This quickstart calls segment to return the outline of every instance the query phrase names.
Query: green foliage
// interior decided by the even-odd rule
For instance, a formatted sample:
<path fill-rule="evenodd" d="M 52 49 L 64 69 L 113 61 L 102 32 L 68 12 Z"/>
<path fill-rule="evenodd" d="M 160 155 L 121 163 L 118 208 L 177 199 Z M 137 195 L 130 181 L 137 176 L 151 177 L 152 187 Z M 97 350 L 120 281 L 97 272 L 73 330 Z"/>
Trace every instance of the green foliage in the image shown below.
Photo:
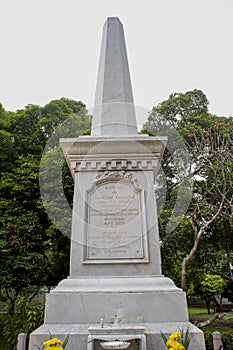
<path fill-rule="evenodd" d="M 226 282 L 221 277 L 217 275 L 205 274 L 202 279 L 201 284 L 201 290 L 203 294 L 221 295 L 223 293 Z"/>
<path fill-rule="evenodd" d="M 232 280 L 230 267 L 233 263 L 232 259 L 233 229 L 232 219 L 233 191 L 233 122 L 232 118 L 221 117 L 210 114 L 208 110 L 208 99 L 202 91 L 197 89 L 184 93 L 172 93 L 167 100 L 162 102 L 153 108 L 141 132 L 156 136 L 162 135 L 168 137 L 168 143 L 162 161 L 162 167 L 165 174 L 167 187 L 165 203 L 159 218 L 163 272 L 170 277 L 180 286 L 181 264 L 184 258 L 187 257 L 193 246 L 199 230 L 214 216 L 223 201 L 221 212 L 212 224 L 206 227 L 200 239 L 199 246 L 187 267 L 186 275 L 189 292 L 194 293 L 194 287 L 200 279 L 204 271 L 214 270 L 219 273 L 223 273 L 225 278 Z M 179 197 L 181 207 L 191 199 L 190 205 L 186 213 L 174 209 L 177 203 Z M 191 192 L 191 187 L 182 188 L 184 181 L 193 180 L 192 196 L 188 197 Z M 160 187 L 157 191 L 159 197 Z M 173 231 L 168 229 L 173 226 Z"/>
<path fill-rule="evenodd" d="M 201 116 L 208 113 L 208 101 L 206 95 L 200 90 L 196 89 L 185 93 L 174 93 L 170 94 L 169 98 L 156 106 L 152 110 L 149 116 L 148 121 L 144 124 L 143 129 L 144 131 L 147 130 L 155 135 L 161 127 L 162 121 L 171 123 L 174 127 L 178 127 L 180 122 L 185 121 L 188 117 L 192 117 Z"/>
<path fill-rule="evenodd" d="M 17 313 L 8 315 L 7 319 L 3 323 L 3 334 L 6 338 L 9 343 L 16 341 L 19 333 L 25 333 L 28 335 L 35 329 L 40 326 L 43 322 L 44 314 L 44 306 L 40 304 L 36 305 L 31 305 L 29 297 L 20 297 L 17 302 L 16 309 Z"/>
<path fill-rule="evenodd" d="M 2 253 L 0 257 L 1 268 L 0 273 L 0 288 L 5 291 L 6 296 L 10 302 L 10 310 L 13 311 L 20 295 L 33 297 L 43 286 L 51 287 L 67 276 L 69 267 L 69 239 L 60 232 L 50 220 L 46 212 L 41 198 L 39 178 L 41 159 L 45 146 L 49 143 L 49 150 L 53 155 L 54 169 L 57 165 L 55 161 L 60 136 L 66 137 L 68 128 L 74 137 L 86 132 L 90 129 L 91 119 L 87 114 L 84 103 L 75 101 L 65 98 L 60 99 L 52 101 L 43 107 L 33 105 L 29 105 L 22 109 L 15 112 L 6 112 L 0 103 L 0 220 L 0 246 Z M 62 181 L 69 204 L 72 205 L 73 182 L 68 169 L 62 164 L 66 163 L 61 153 Z M 51 163 L 48 162 L 46 172 L 52 174 Z M 55 210 L 60 211 L 59 203 L 52 203 Z M 55 181 L 50 177 L 47 186 L 52 188 L 51 183 Z M 64 226 L 69 227 L 69 223 L 65 222 Z"/>
<path fill-rule="evenodd" d="M 187 218 L 183 217 L 179 225 L 176 229 L 171 232 L 166 232 L 166 227 L 169 220 L 171 220 L 172 209 L 165 208 L 162 212 L 159 219 L 159 229 L 161 241 L 161 251 L 163 272 L 165 275 L 173 279 L 177 286 L 180 286 L 181 269 L 180 269 L 182 261 L 186 254 L 187 254 L 193 243 L 193 238 L 192 229 L 190 224 Z M 167 204 L 171 205 L 172 198 Z"/>

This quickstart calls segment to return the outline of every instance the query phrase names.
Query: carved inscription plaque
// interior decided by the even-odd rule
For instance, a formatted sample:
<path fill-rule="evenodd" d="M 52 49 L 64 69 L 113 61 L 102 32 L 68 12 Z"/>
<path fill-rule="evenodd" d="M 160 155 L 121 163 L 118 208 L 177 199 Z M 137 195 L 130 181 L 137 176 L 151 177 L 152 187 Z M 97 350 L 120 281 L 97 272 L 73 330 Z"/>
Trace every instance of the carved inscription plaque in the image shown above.
<path fill-rule="evenodd" d="M 85 232 L 86 240 L 85 244 L 84 263 L 110 263 L 114 261 L 123 262 L 133 262 L 137 261 L 144 262 L 148 261 L 147 254 L 147 242 L 143 190 L 137 187 L 135 183 L 131 180 L 123 177 L 112 178 L 110 177 L 97 181 L 93 187 L 87 191 L 86 206 L 86 228 Z"/>

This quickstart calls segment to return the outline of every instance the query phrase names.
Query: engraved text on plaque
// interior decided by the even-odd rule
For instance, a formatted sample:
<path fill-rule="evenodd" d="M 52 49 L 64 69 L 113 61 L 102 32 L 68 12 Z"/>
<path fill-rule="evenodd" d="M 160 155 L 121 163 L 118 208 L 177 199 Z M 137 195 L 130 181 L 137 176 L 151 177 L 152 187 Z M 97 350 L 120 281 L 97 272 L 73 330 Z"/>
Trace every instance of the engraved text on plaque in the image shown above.
<path fill-rule="evenodd" d="M 136 186 L 135 182 L 127 178 L 118 176 L 117 178 L 111 177 L 96 181 L 95 185 L 91 189 L 87 191 L 86 206 L 86 221 L 85 240 L 84 263 L 110 263 L 112 260 L 120 262 L 135 262 L 135 259 L 140 262 L 147 262 L 147 241 L 143 190 Z"/>

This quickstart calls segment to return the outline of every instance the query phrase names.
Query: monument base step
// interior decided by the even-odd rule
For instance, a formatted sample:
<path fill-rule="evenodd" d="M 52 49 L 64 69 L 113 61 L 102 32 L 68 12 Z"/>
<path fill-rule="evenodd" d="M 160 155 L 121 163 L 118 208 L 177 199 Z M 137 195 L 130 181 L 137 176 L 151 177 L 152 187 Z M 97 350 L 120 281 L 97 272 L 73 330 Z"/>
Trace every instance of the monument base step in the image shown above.
<path fill-rule="evenodd" d="M 57 323 L 58 319 L 61 324 L 74 324 L 78 323 L 85 324 L 90 323 L 95 324 L 99 322 L 102 317 L 105 323 L 110 323 L 116 314 L 122 323 L 149 322 L 188 322 L 188 312 L 185 292 L 180 289 L 168 278 L 161 276 L 159 277 L 138 277 L 116 278 L 104 278 L 70 279 L 62 280 L 57 287 L 46 296 L 45 323 Z"/>
<path fill-rule="evenodd" d="M 29 350 L 36 350 L 36 346 L 42 347 L 44 341 L 48 340 L 51 334 L 52 337 L 56 337 L 62 340 L 69 334 L 69 341 L 65 350 L 98 350 L 102 349 L 100 345 L 100 339 L 104 341 L 108 339 L 117 340 L 125 339 L 130 341 L 131 343 L 129 350 L 163 350 L 167 349 L 161 337 L 161 331 L 168 337 L 172 333 L 181 330 L 185 331 L 188 327 L 191 339 L 189 350 L 205 350 L 205 344 L 203 332 L 191 323 L 189 322 L 165 322 L 163 323 L 139 323 L 122 324 L 117 327 L 112 325 L 105 325 L 102 327 L 97 324 L 44 324 L 36 330 L 30 335 Z M 143 343 L 142 337 L 145 337 L 145 342 Z"/>

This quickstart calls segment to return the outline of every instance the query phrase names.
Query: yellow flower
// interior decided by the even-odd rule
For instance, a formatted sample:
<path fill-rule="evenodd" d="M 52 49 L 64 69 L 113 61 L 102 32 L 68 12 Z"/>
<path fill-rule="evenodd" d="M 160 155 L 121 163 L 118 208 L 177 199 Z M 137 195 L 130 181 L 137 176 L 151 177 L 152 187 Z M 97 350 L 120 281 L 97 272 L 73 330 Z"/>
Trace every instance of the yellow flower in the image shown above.
<path fill-rule="evenodd" d="M 168 349 L 173 350 L 185 350 L 184 346 L 179 342 L 173 339 L 169 339 L 166 344 L 168 348 Z"/>
<path fill-rule="evenodd" d="M 63 342 L 59 339 L 57 338 L 53 338 L 49 340 L 44 342 L 43 345 L 44 345 L 46 350 L 48 349 L 51 350 L 61 350 Z"/>
<path fill-rule="evenodd" d="M 184 338 L 183 340 L 183 334 L 181 331 L 177 332 L 173 332 L 169 337 L 169 339 L 168 340 L 164 333 L 161 332 L 161 335 L 164 342 L 169 350 L 188 350 L 189 345 L 190 341 L 190 337 L 187 329 Z"/>
<path fill-rule="evenodd" d="M 179 342 L 173 339 L 168 339 L 167 344 L 166 342 L 168 349 L 173 350 L 185 350 L 185 347 Z"/>
<path fill-rule="evenodd" d="M 182 333 L 180 332 L 175 332 L 170 335 L 168 340 L 167 340 L 166 344 L 168 348 L 168 349 L 173 350 L 185 350 L 185 347 L 177 340 L 180 340 L 182 336 Z"/>
<path fill-rule="evenodd" d="M 168 337 L 172 340 L 177 340 L 182 338 L 182 332 L 175 332 L 173 333 Z"/>

